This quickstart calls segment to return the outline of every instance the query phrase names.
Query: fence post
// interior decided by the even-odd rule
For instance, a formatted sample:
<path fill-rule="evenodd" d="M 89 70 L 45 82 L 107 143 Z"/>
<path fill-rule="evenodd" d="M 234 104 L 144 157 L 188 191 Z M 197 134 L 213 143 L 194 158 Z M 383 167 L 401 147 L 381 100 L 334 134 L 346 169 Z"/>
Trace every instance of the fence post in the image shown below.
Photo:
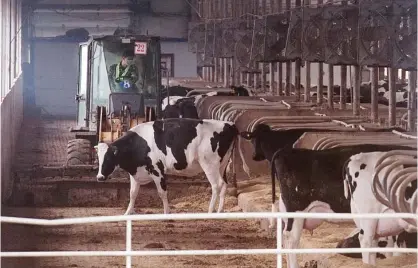
<path fill-rule="evenodd" d="M 131 252 L 132 250 L 132 220 L 127 220 L 126 224 L 126 250 L 127 252 Z M 126 268 L 132 268 L 132 255 L 128 255 L 130 256 L 126 256 Z"/>
<path fill-rule="evenodd" d="M 280 250 L 282 249 L 282 220 L 279 216 L 277 219 L 277 232 L 276 236 L 277 240 L 277 249 Z M 278 254 L 277 255 L 277 268 L 282 268 L 282 254 L 280 253 Z"/>

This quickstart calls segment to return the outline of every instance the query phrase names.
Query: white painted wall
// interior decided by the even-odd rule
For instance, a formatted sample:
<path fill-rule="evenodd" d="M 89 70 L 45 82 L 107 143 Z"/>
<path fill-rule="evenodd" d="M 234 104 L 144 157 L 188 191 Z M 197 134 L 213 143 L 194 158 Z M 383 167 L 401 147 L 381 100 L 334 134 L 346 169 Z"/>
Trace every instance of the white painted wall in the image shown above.
<path fill-rule="evenodd" d="M 197 66 L 196 55 L 193 53 L 188 51 L 188 42 L 161 42 L 161 49 L 162 53 L 174 53 L 174 77 L 197 77 Z"/>

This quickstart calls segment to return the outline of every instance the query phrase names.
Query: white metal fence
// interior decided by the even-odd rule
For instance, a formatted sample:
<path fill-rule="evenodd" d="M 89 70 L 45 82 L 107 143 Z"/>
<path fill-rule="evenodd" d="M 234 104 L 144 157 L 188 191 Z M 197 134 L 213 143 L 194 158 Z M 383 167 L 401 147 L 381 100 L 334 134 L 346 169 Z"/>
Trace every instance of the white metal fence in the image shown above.
<path fill-rule="evenodd" d="M 46 257 L 69 256 L 126 256 L 126 268 L 132 268 L 132 256 L 175 256 L 198 255 L 239 255 L 262 254 L 277 254 L 277 267 L 282 267 L 282 254 L 294 253 L 297 254 L 323 254 L 377 252 L 385 253 L 388 252 L 411 253 L 416 253 L 418 249 L 410 248 L 328 248 L 306 249 L 282 249 L 282 223 L 281 219 L 286 218 L 336 219 L 375 219 L 402 218 L 418 220 L 418 214 L 407 213 L 369 214 L 329 213 L 304 213 L 300 212 L 290 213 L 276 212 L 278 213 L 265 212 L 260 213 L 199 213 L 193 214 L 189 213 L 175 214 L 155 214 L 120 216 L 105 216 L 49 220 L 47 219 L 38 219 L 11 217 L 0 217 L 0 223 L 7 223 L 33 225 L 52 226 L 114 222 L 126 221 L 126 251 L 35 251 L 13 252 L 1 252 L 0 257 Z M 277 249 L 237 249 L 229 250 L 225 249 L 221 250 L 179 250 L 157 251 L 132 251 L 132 221 L 176 220 L 220 219 L 249 219 L 272 218 L 278 218 L 277 225 Z"/>

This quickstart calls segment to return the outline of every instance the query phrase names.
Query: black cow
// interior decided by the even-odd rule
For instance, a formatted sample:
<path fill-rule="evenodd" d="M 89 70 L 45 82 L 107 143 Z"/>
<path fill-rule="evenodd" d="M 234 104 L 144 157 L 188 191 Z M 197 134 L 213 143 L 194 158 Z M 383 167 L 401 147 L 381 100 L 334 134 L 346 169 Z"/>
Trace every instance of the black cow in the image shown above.
<path fill-rule="evenodd" d="M 234 94 L 232 95 L 239 96 L 248 96 L 252 95 L 250 90 L 245 88 L 246 87 L 241 86 L 237 86 L 231 85 L 230 87 L 233 91 L 234 89 Z"/>
<path fill-rule="evenodd" d="M 181 99 L 177 101 L 174 105 L 167 105 L 163 111 L 163 119 L 172 118 L 188 118 L 197 119 L 199 118 L 197 109 L 194 104 L 193 100 L 187 98 L 185 99 Z"/>

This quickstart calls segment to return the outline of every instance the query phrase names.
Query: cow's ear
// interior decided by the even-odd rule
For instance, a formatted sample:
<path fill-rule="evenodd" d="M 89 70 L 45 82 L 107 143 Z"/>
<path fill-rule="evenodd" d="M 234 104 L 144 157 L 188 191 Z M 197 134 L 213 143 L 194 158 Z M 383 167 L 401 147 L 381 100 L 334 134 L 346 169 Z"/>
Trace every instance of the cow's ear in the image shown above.
<path fill-rule="evenodd" d="M 112 144 L 111 149 L 115 156 L 118 154 L 119 149 L 115 146 L 113 146 Z"/>
<path fill-rule="evenodd" d="M 251 132 L 245 131 L 240 133 L 241 137 L 247 140 L 251 140 L 252 136 Z"/>

